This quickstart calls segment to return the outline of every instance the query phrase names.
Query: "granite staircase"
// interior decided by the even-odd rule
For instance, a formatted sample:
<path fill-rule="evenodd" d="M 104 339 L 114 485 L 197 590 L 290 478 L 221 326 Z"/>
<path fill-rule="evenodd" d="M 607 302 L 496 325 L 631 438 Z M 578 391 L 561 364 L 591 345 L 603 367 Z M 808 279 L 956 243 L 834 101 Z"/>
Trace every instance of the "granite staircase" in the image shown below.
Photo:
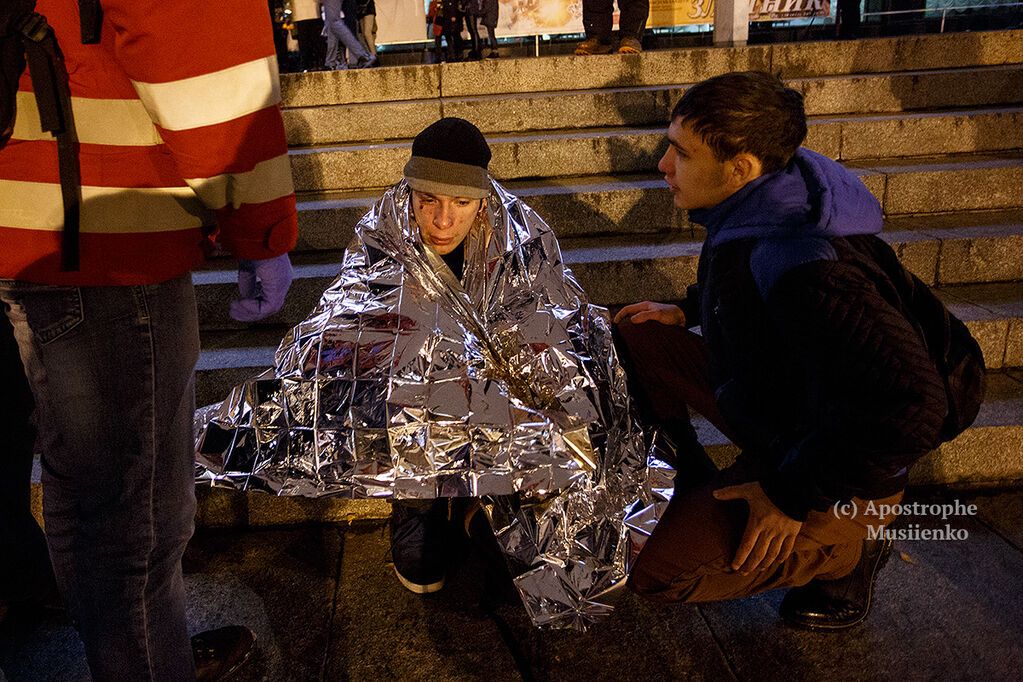
<path fill-rule="evenodd" d="M 703 233 L 676 210 L 655 165 L 666 147 L 664 132 L 670 108 L 687 85 L 729 70 L 761 69 L 773 72 L 804 93 L 810 125 L 806 146 L 837 159 L 856 172 L 882 203 L 886 219 L 884 235 L 908 268 L 932 285 L 979 339 L 992 372 L 988 398 L 975 425 L 914 468 L 914 484 L 1008 485 L 1023 478 L 1023 30 L 827 42 L 649 52 L 637 56 L 554 57 L 287 75 L 281 81 L 300 215 L 300 239 L 293 257 L 297 276 L 283 312 L 252 328 L 232 322 L 225 313 L 237 278 L 231 260 L 217 260 L 195 274 L 203 348 L 198 370 L 199 405 L 222 399 L 231 386 L 270 365 L 276 344 L 286 329 L 303 318 L 339 269 L 339 257 L 357 221 L 383 189 L 399 179 L 414 135 L 437 118 L 451 114 L 473 120 L 487 135 L 494 153 L 491 169 L 495 177 L 531 204 L 559 234 L 565 259 L 595 302 L 609 304 L 677 297 L 694 278 Z M 200 525 L 269 525 L 314 520 L 346 520 L 387 516 L 387 505 L 378 501 L 284 499 L 208 490 L 202 497 Z M 714 457 L 724 463 L 735 453 L 725 438 L 706 423 L 698 426 Z"/>

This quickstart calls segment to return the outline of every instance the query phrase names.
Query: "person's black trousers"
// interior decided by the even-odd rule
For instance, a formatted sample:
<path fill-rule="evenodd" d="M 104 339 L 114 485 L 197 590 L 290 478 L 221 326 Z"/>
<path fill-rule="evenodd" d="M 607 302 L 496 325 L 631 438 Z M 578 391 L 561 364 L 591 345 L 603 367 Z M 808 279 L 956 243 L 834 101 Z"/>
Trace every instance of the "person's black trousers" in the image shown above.
<path fill-rule="evenodd" d="M 583 21 L 587 38 L 597 38 L 605 42 L 610 41 L 613 23 L 613 6 L 614 0 L 583 0 Z M 632 37 L 641 40 L 649 13 L 649 0 L 617 0 L 620 12 L 619 33 L 621 38 Z"/>
<path fill-rule="evenodd" d="M 301 66 L 303 70 L 320 69 L 324 68 L 326 57 L 326 41 L 322 34 L 324 26 L 322 19 L 309 19 L 295 22 L 299 47 Z"/>

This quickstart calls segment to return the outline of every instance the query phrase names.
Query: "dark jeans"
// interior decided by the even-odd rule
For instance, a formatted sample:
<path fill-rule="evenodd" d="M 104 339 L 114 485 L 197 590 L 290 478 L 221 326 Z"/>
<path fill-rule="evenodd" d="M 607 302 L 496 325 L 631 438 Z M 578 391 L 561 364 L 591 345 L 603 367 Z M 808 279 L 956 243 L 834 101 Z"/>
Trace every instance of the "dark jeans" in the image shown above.
<path fill-rule="evenodd" d="M 0 298 L 7 308 L 38 410 L 47 541 L 60 588 L 79 629 L 94 680 L 188 680 L 194 678 L 192 651 L 186 627 L 181 555 L 192 533 L 195 510 L 192 431 L 194 404 L 193 370 L 198 356 L 198 332 L 194 293 L 189 276 L 156 285 L 113 287 L 61 287 L 0 280 Z"/>
<path fill-rule="evenodd" d="M 299 47 L 301 68 L 305 70 L 323 69 L 325 65 L 327 50 L 326 40 L 322 34 L 325 25 L 321 19 L 308 19 L 295 22 Z"/>
<path fill-rule="evenodd" d="M 498 44 L 496 34 L 496 24 L 492 25 L 487 24 L 483 24 L 487 31 L 487 42 L 489 43 L 491 51 L 498 51 Z"/>
<path fill-rule="evenodd" d="M 842 38 L 855 38 L 859 36 L 861 25 L 861 0 L 838 0 L 838 9 L 837 13 L 838 25 L 838 35 Z"/>
<path fill-rule="evenodd" d="M 583 21 L 587 38 L 597 38 L 605 42 L 610 40 L 613 26 L 613 7 L 614 0 L 583 0 Z M 618 6 L 620 11 L 619 32 L 621 38 L 630 37 L 641 39 L 645 28 L 649 13 L 649 0 L 618 0 Z"/>
<path fill-rule="evenodd" d="M 729 566 L 744 533 L 749 511 L 744 501 L 719 501 L 711 493 L 716 489 L 757 479 L 756 464 L 749 456 L 742 456 L 725 470 L 705 472 L 702 464 L 691 459 L 703 455 L 701 446 L 679 448 L 675 493 L 633 567 L 627 586 L 642 595 L 661 602 L 699 602 L 738 598 L 775 588 L 802 585 L 815 578 L 834 579 L 848 574 L 858 562 L 868 526 L 882 526 L 893 519 L 877 519 L 864 511 L 851 517 L 812 510 L 803 524 L 790 557 L 770 570 L 745 576 L 731 571 Z M 688 407 L 702 414 L 727 436 L 731 430 L 720 414 L 714 398 L 707 346 L 701 337 L 681 327 L 649 322 L 636 325 L 626 322 L 617 326 L 616 341 L 630 375 L 630 389 L 647 423 L 672 426 L 679 433 L 679 422 L 689 423 Z M 895 505 L 901 498 L 901 493 L 878 503 Z M 856 500 L 859 511 L 867 508 L 864 500 Z"/>
<path fill-rule="evenodd" d="M 12 603 L 37 601 L 45 598 L 53 591 L 55 584 L 44 535 L 31 512 L 31 477 L 35 431 L 30 421 L 34 404 L 13 332 L 13 328 L 5 315 L 0 315 L 0 420 L 0 431 L 3 440 L 0 446 L 0 600 Z"/>

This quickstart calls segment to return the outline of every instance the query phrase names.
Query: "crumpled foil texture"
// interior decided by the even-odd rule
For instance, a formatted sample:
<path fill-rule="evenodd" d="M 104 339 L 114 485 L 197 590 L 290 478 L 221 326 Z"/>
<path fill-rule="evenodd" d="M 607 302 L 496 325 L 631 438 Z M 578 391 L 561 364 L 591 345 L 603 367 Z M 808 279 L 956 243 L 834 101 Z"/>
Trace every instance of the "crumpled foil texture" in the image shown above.
<path fill-rule="evenodd" d="M 631 415 L 624 373 L 616 358 L 607 309 L 592 305 L 564 263 L 553 231 L 524 203 L 495 182 L 485 208 L 466 238 L 464 273 L 460 282 L 439 256 L 421 242 L 411 211 L 411 191 L 404 181 L 389 189 L 357 225 L 355 237 L 343 256 L 341 270 L 308 317 L 288 332 L 277 350 L 274 367 L 234 388 L 223 402 L 197 411 L 197 479 L 210 484 L 282 495 L 409 499 L 480 497 L 531 619 L 539 626 L 584 628 L 611 610 L 600 598 L 623 583 L 628 567 L 670 496 L 670 479 Z"/>

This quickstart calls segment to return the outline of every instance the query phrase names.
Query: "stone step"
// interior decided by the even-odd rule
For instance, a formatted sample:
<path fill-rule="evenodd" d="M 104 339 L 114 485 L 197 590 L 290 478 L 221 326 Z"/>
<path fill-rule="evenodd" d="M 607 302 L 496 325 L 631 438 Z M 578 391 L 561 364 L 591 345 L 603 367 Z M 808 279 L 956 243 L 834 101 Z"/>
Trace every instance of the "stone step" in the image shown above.
<path fill-rule="evenodd" d="M 670 234 L 676 236 L 694 234 L 684 212 L 677 210 L 662 178 L 651 174 L 621 174 L 535 180 L 512 180 L 504 184 L 526 201 L 564 238 L 590 236 Z M 954 157 L 920 159 L 917 163 L 897 163 L 890 160 L 861 160 L 848 163 L 878 199 L 888 218 L 907 215 L 1010 209 L 1023 206 L 1023 159 L 1014 156 L 963 155 Z M 297 251 L 342 250 L 352 237 L 354 226 L 379 196 L 381 190 L 372 191 L 308 193 L 301 196 L 299 204 L 300 235 Z"/>
<path fill-rule="evenodd" d="M 812 118 L 805 145 L 821 154 L 847 162 L 884 158 L 921 157 L 977 153 L 1016 153 L 1023 148 L 1023 107 L 906 114 Z M 667 146 L 663 124 L 653 128 L 619 128 L 491 135 L 489 141 L 494 155 L 489 169 L 498 180 L 560 177 L 614 173 L 653 173 Z M 358 190 L 387 186 L 399 180 L 410 153 L 410 141 L 303 148 L 291 150 L 291 164 L 297 191 Z"/>
<path fill-rule="evenodd" d="M 890 221 L 883 236 L 893 247 L 906 267 L 929 284 L 938 286 L 1023 280 L 1023 259 L 1018 258 L 1023 237 L 1023 211 L 1008 211 L 942 217 L 931 222 L 922 217 Z M 687 285 L 695 281 L 696 266 L 702 242 L 701 234 L 679 232 L 672 234 L 562 238 L 563 257 L 594 302 L 604 305 L 616 305 L 644 299 L 670 300 L 680 298 Z M 314 306 L 325 288 L 340 271 L 340 253 L 329 251 L 295 256 L 295 278 L 283 310 L 268 320 L 270 324 L 297 324 Z M 225 312 L 236 291 L 237 276 L 230 259 L 210 262 L 210 269 L 194 272 L 201 329 L 243 328 L 226 317 Z"/>
<path fill-rule="evenodd" d="M 990 373 L 986 400 L 975 423 L 959 437 L 926 456 L 911 470 L 911 485 L 928 485 L 980 487 L 1000 487 L 1019 483 L 1023 478 L 1023 386 L 1023 370 L 1015 369 Z M 317 522 L 348 523 L 386 519 L 390 512 L 389 504 L 383 500 L 317 499 L 275 497 L 262 493 L 244 493 L 231 490 L 202 488 L 196 489 L 199 502 L 196 520 L 199 527 L 262 527 Z M 726 466 L 737 453 L 737 449 L 716 429 L 699 416 L 693 419 L 701 441 L 719 466 Z M 39 482 L 40 469 L 37 461 L 33 471 L 32 510 L 40 521 L 42 492 Z"/>
<path fill-rule="evenodd" d="M 994 369 L 1023 367 L 1023 285 L 1019 282 L 941 287 L 937 290 L 952 312 L 965 322 L 980 345 L 988 367 Z M 200 405 L 222 400 L 231 387 L 271 366 L 275 350 L 289 325 L 297 323 L 318 299 L 318 291 L 303 312 L 283 323 L 283 315 L 273 322 L 242 329 L 219 329 L 207 326 L 202 331 L 202 349 L 198 365 L 197 396 Z M 673 246 L 679 253 L 673 262 L 668 258 L 616 262 L 611 265 L 601 265 L 597 262 L 569 261 L 574 273 L 596 302 L 605 303 L 596 294 L 601 288 L 619 304 L 647 299 L 660 300 L 677 300 L 683 296 L 683 286 L 675 282 L 676 276 L 689 283 L 695 276 L 695 258 L 690 244 L 681 243 Z M 299 279 L 301 288 L 327 285 L 327 278 Z M 650 247 L 637 247 L 636 257 L 643 257 L 641 250 Z M 677 274 L 671 270 L 688 272 Z"/>
<path fill-rule="evenodd" d="M 889 220 L 882 236 L 892 245 L 907 268 L 929 284 L 937 286 L 1023 281 L 1023 260 L 1017 256 L 1023 249 L 1023 210 L 935 216 L 916 216 Z M 695 280 L 696 266 L 702 242 L 702 232 L 681 231 L 670 234 L 562 238 L 563 257 L 594 302 L 604 305 L 616 305 L 644 299 L 670 300 L 680 298 L 686 286 Z M 283 311 L 267 320 L 269 324 L 295 324 L 313 308 L 325 288 L 339 272 L 339 251 L 294 255 L 295 278 Z M 236 272 L 228 259 L 210 262 L 210 269 L 194 272 L 201 329 L 207 330 L 244 328 L 224 315 L 236 289 Z"/>
<path fill-rule="evenodd" d="M 1023 478 L 1023 387 L 1023 370 L 989 373 L 988 391 L 985 402 L 975 423 L 960 436 L 921 459 L 911 471 L 910 485 L 930 486 L 1001 487 L 1019 483 Z M 383 500 L 317 499 L 275 497 L 259 492 L 246 493 L 222 489 L 204 488 L 197 489 L 198 502 L 197 525 L 207 527 L 261 527 L 316 522 L 353 522 L 388 518 L 391 506 Z M 697 416 L 694 421 L 701 441 L 718 467 L 728 466 L 739 450 L 705 420 Z M 37 509 L 41 497 L 38 485 L 33 485 L 33 502 Z"/>
<path fill-rule="evenodd" d="M 955 485 L 1000 487 L 1017 483 L 1023 480 L 1023 371 L 989 372 L 986 398 L 975 423 L 955 439 L 942 445 L 920 460 L 910 471 L 910 485 L 943 486 Z M 740 450 L 704 418 L 698 416 L 693 420 L 700 440 L 719 467 L 726 466 Z"/>
<path fill-rule="evenodd" d="M 575 90 L 438 98 L 407 101 L 294 107 L 283 110 L 290 145 L 301 146 L 409 139 L 441 116 L 457 116 L 470 120 L 486 134 L 548 130 L 662 125 L 687 85 L 677 83 L 661 85 L 605 88 L 597 90 Z M 790 79 L 787 83 L 804 94 L 807 113 L 811 116 L 848 114 L 891 113 L 923 110 L 1005 106 L 1023 103 L 1023 64 L 1000 66 Z"/>
<path fill-rule="evenodd" d="M 283 75 L 281 80 L 283 102 L 286 107 L 305 107 L 376 102 L 399 102 L 499 94 L 637 87 L 694 83 L 727 71 L 758 69 L 778 74 L 785 79 L 808 78 L 854 74 L 880 74 L 904 71 L 953 69 L 1023 63 L 1023 30 L 904 36 L 852 41 L 799 42 L 729 48 L 700 48 L 651 51 L 632 56 L 565 56 L 514 59 Z"/>

